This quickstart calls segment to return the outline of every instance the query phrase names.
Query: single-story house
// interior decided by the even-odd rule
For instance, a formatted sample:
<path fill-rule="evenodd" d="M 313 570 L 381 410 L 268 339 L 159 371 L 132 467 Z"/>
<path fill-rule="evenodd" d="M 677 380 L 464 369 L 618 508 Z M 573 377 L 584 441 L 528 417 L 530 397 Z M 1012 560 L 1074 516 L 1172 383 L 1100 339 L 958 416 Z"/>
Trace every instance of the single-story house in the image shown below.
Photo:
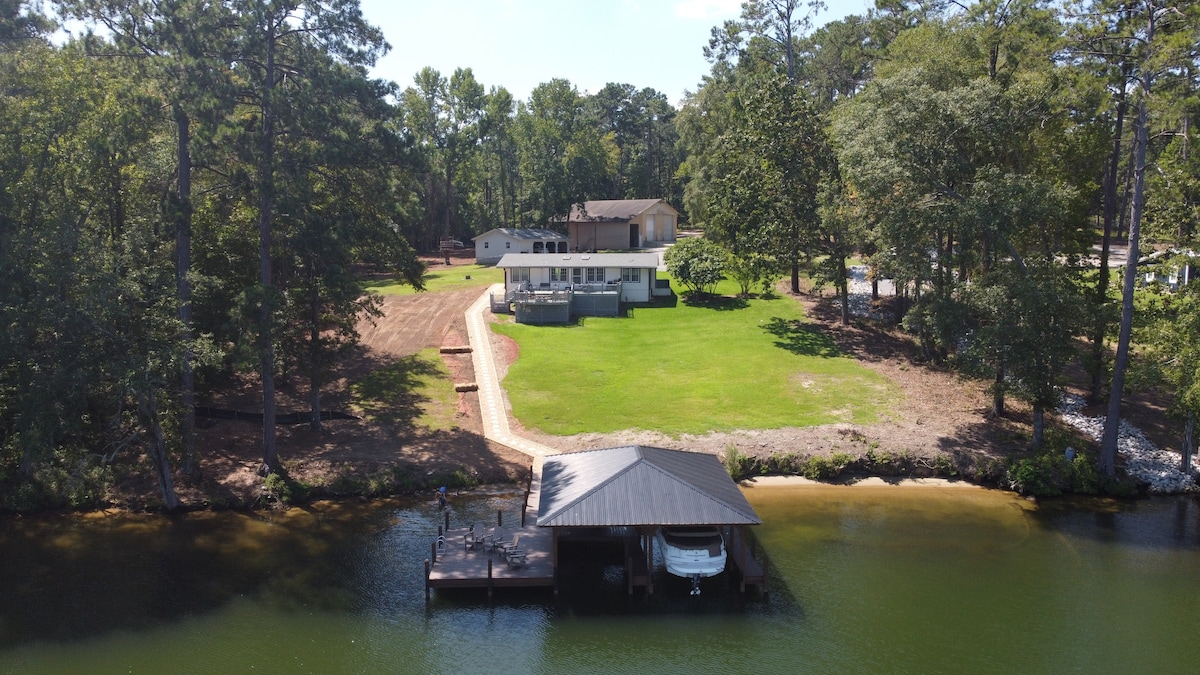
<path fill-rule="evenodd" d="M 617 316 L 620 302 L 635 303 L 648 302 L 655 296 L 671 295 L 668 279 L 657 280 L 658 255 L 654 253 L 623 253 L 507 254 L 495 265 L 505 273 L 505 293 L 503 298 L 492 298 L 492 311 L 506 312 L 513 308 L 519 323 L 557 323 L 569 321 L 571 316 Z"/>
<path fill-rule="evenodd" d="M 1180 287 L 1188 284 L 1194 276 L 1195 268 L 1194 260 L 1199 256 L 1196 252 L 1190 250 L 1172 249 L 1163 249 L 1142 257 L 1138 260 L 1138 265 L 1143 271 L 1142 282 L 1147 285 L 1158 283 L 1172 292 L 1178 291 Z"/>
<path fill-rule="evenodd" d="M 642 199 L 638 200 L 595 200 L 586 202 L 581 206 L 575 205 L 566 221 L 570 250 L 577 251 L 617 250 L 647 248 L 675 241 L 679 213 L 662 199 Z M 564 221 L 561 217 L 551 222 L 560 224 Z"/>
<path fill-rule="evenodd" d="M 473 238 L 476 251 L 476 263 L 481 264 L 497 263 L 507 253 L 566 253 L 570 249 L 566 235 L 546 229 L 533 228 L 495 228 Z"/>

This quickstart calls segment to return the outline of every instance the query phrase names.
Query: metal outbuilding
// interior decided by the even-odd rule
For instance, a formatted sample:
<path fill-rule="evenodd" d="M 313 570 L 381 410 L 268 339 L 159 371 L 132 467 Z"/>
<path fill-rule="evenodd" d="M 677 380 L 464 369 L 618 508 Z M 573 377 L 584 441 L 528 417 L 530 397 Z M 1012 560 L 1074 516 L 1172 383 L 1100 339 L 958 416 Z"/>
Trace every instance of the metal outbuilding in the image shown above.
<path fill-rule="evenodd" d="M 630 591 L 638 585 L 653 593 L 652 577 L 654 532 L 663 526 L 714 526 L 723 531 L 731 559 L 740 570 L 742 589 L 748 582 L 765 587 L 765 572 L 752 553 L 743 527 L 763 523 L 715 455 L 636 445 L 546 456 L 542 469 L 537 527 L 553 529 L 553 562 L 557 570 L 559 541 L 577 540 L 585 541 L 620 535 L 626 542 L 627 573 Z"/>
<path fill-rule="evenodd" d="M 556 455 L 545 458 L 542 474 L 542 487 L 537 525 L 543 527 L 589 527 L 691 525 L 757 525 L 763 523 L 715 455 L 636 445 Z"/>

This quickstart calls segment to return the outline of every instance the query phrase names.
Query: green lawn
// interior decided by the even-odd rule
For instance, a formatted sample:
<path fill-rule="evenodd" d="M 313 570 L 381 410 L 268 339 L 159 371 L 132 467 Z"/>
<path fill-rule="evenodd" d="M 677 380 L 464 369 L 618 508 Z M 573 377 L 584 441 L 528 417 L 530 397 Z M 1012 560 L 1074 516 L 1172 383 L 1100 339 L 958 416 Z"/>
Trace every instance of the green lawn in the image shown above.
<path fill-rule="evenodd" d="M 675 434 L 817 425 L 838 422 L 871 423 L 896 392 L 887 380 L 839 353 L 834 344 L 806 324 L 800 306 L 790 298 L 739 300 L 728 298 L 711 306 L 693 306 L 680 301 L 675 307 L 636 307 L 627 318 L 587 318 L 574 326 L 532 326 L 509 323 L 495 325 L 495 330 L 516 339 L 520 346 L 520 359 L 510 368 L 504 383 L 516 416 L 524 424 L 552 434 L 601 433 L 634 428 Z M 721 293 L 735 294 L 737 285 L 725 281 L 719 289 Z"/>
<path fill-rule="evenodd" d="M 432 265 L 426 272 L 424 279 L 427 291 L 450 291 L 474 288 L 482 289 L 495 283 L 503 283 L 503 271 L 490 265 L 469 264 L 471 265 L 456 265 L 449 267 L 442 265 Z M 394 278 L 363 282 L 364 289 L 383 295 L 409 295 L 416 292 L 411 286 L 397 282 Z"/>

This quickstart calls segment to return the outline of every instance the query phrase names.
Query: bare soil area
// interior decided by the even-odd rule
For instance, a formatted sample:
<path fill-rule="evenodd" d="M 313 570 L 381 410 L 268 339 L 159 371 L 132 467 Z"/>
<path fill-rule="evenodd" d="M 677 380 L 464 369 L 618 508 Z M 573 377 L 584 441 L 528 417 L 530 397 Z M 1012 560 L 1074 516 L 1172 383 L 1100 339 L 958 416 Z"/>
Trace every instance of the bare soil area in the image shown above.
<path fill-rule="evenodd" d="M 356 492 L 372 481 L 379 483 L 398 474 L 409 475 L 408 483 L 417 486 L 460 471 L 483 483 L 514 480 L 528 473 L 530 461 L 524 454 L 484 439 L 476 392 L 458 393 L 451 430 L 428 430 L 414 423 L 422 408 L 437 404 L 428 401 L 396 400 L 397 413 L 384 420 L 334 420 L 324 422 L 322 431 L 312 431 L 308 424 L 277 426 L 277 453 L 288 475 L 297 482 L 313 485 L 336 485 L 339 480 Z M 385 297 L 382 318 L 359 325 L 363 343 L 323 391 L 321 409 L 352 412 L 348 383 L 428 348 L 467 346 L 464 311 L 479 297 L 480 290 L 458 291 Z M 190 506 L 244 506 L 264 503 L 261 425 L 246 421 L 199 419 L 197 439 L 200 473 L 196 478 L 177 476 L 179 497 Z M 260 379 L 250 376 L 218 386 L 218 393 L 201 405 L 250 412 L 262 412 Z M 307 382 L 298 374 L 278 381 L 277 414 L 309 410 Z M 470 353 L 441 354 L 455 384 L 475 381 Z M 145 492 L 122 500 L 133 504 L 153 502 L 156 485 L 123 485 L 121 491 Z"/>
<path fill-rule="evenodd" d="M 967 380 L 919 361 L 917 348 L 908 336 L 867 322 L 840 326 L 835 308 L 818 296 L 799 296 L 818 327 L 850 355 L 896 384 L 899 394 L 885 403 L 880 420 L 874 424 L 787 428 L 671 437 L 645 430 L 557 437 L 526 428 L 509 415 L 513 430 L 546 445 L 568 451 L 633 444 L 722 453 L 733 447 L 748 455 L 763 458 L 782 453 L 817 455 L 840 452 L 859 457 L 868 452 L 903 454 L 925 463 L 947 454 L 960 466 L 1027 452 L 1030 411 L 1013 400 L 1005 417 L 992 417 L 985 383 Z M 278 454 L 291 479 L 317 485 L 356 484 L 347 494 L 362 494 L 369 481 L 403 472 L 415 488 L 453 472 L 464 472 L 480 482 L 503 482 L 527 475 L 531 459 L 516 451 L 483 438 L 477 394 L 458 393 L 452 430 L 431 431 L 413 423 L 425 402 L 397 400 L 399 413 L 385 421 L 339 420 L 326 422 L 319 433 L 304 425 L 278 426 Z M 383 318 L 361 326 L 362 346 L 324 391 L 322 409 L 349 410 L 348 382 L 428 348 L 468 345 L 464 314 L 480 290 L 386 297 Z M 202 420 L 198 438 L 201 472 L 197 478 L 178 477 L 179 495 L 188 506 L 251 506 L 264 504 L 260 426 L 245 421 Z M 262 411 L 257 377 L 225 383 L 206 405 L 252 412 Z M 1127 415 L 1161 446 L 1171 445 L 1161 408 L 1152 397 L 1134 398 Z M 282 378 L 277 407 L 280 413 L 307 410 L 307 388 L 301 377 Z M 471 354 L 441 354 L 455 383 L 474 382 Z M 491 335 L 500 378 L 519 355 L 516 344 L 504 336 Z M 120 485 L 121 501 L 134 505 L 152 503 L 156 485 Z"/>

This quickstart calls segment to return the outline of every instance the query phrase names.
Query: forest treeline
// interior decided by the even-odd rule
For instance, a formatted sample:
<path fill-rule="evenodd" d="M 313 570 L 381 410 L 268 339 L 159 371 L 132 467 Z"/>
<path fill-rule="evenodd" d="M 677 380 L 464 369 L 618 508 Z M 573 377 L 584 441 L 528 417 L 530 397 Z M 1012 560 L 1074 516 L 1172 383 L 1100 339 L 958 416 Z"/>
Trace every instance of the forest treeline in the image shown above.
<path fill-rule="evenodd" d="M 1197 2 L 989 0 L 977 3 L 878 1 L 873 11 L 812 28 L 815 6 L 791 0 L 746 1 L 739 17 L 714 28 L 704 51 L 712 67 L 678 108 L 658 91 L 615 83 L 588 95 L 563 79 L 542 83 L 523 101 L 461 69 L 447 75 L 426 67 L 406 85 L 372 79 L 367 68 L 390 47 L 353 0 L 0 0 L 0 484 L 4 506 L 89 504 L 118 454 L 145 456 L 168 509 L 178 506 L 172 481 L 196 472 L 195 398 L 230 374 L 254 373 L 262 389 L 263 473 L 279 470 L 274 438 L 276 378 L 285 373 L 308 384 L 313 427 L 319 427 L 323 381 L 357 339 L 356 322 L 379 311 L 378 298 L 361 293 L 363 272 L 388 273 L 419 287 L 424 269 L 416 256 L 447 236 L 465 239 L 494 227 L 543 226 L 585 199 L 665 197 L 722 252 L 726 272 L 748 288 L 804 273 L 836 287 L 845 300 L 847 260 L 863 258 L 876 278 L 894 278 L 906 299 L 903 321 L 929 355 L 990 379 L 997 413 L 1009 394 L 1029 400 L 1035 412 L 1034 445 L 1041 443 L 1042 416 L 1056 404 L 1062 369 L 1082 353 L 1094 397 L 1119 408 L 1126 379 L 1166 383 L 1187 430 L 1200 403 L 1200 304 L 1191 285 L 1168 294 L 1132 285 L 1148 268 L 1110 276 L 1105 259 L 1112 241 L 1165 250 L 1157 264 L 1168 273 L 1196 249 L 1200 171 L 1188 144 L 1197 114 Z M 1099 458 L 1105 474 L 1114 471 L 1115 434 Z"/>

